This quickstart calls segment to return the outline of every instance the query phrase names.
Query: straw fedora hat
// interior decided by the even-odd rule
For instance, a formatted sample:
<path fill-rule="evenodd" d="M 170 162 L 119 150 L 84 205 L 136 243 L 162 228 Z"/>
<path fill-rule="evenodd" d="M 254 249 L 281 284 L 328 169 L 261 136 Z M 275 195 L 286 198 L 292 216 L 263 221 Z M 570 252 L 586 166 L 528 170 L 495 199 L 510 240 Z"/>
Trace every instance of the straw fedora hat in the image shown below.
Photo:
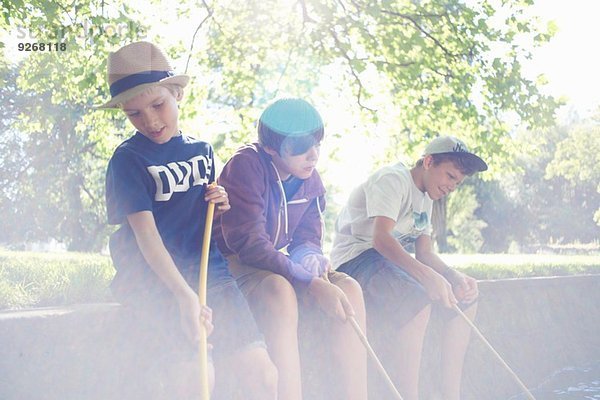
<path fill-rule="evenodd" d="M 108 60 L 108 80 L 111 96 L 109 101 L 94 108 L 118 108 L 123 103 L 141 93 L 150 87 L 158 85 L 173 84 L 185 87 L 189 81 L 189 76 L 181 74 L 175 75 L 172 67 L 163 52 L 152 43 L 144 41 L 138 41 L 125 46 L 114 52 L 109 53 Z"/>

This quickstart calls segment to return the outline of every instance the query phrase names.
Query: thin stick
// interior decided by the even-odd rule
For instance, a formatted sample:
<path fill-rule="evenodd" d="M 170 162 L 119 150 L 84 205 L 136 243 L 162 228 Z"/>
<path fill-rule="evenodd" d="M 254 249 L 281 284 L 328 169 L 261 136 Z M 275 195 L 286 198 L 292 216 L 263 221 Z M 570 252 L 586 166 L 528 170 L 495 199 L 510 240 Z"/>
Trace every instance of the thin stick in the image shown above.
<path fill-rule="evenodd" d="M 369 343 L 367 337 L 363 332 L 354 316 L 350 316 L 348 320 L 366 349 L 369 355 L 375 363 L 379 371 L 388 385 L 390 389 L 394 394 L 397 398 L 397 400 L 403 400 L 402 396 L 401 396 L 390 377 L 383 366 L 373 349 Z M 326 271 L 322 276 L 323 279 L 331 284 L 331 282 Z"/>
<path fill-rule="evenodd" d="M 398 400 L 404 400 L 400 394 L 389 376 L 369 343 L 367 338 L 361 329 L 359 325 L 354 316 L 350 316 L 348 319 L 367 351 L 370 356 L 375 363 L 379 371 L 384 378 L 390 389 L 394 394 Z"/>
<path fill-rule="evenodd" d="M 516 374 L 504 360 L 487 340 L 479 330 L 473 323 L 462 311 L 457 305 L 452 306 L 456 312 L 464 319 L 480 339 L 496 357 L 504 367 L 510 374 L 518 384 L 525 393 L 530 400 L 536 400 L 532 394 Z"/>
<path fill-rule="evenodd" d="M 199 301 L 201 306 L 207 305 L 207 287 L 208 265 L 209 251 L 210 245 L 215 204 L 208 202 L 204 231 L 200 264 L 199 285 Z M 201 397 L 202 400 L 210 400 L 210 395 L 208 373 L 208 354 L 207 333 L 204 324 L 201 324 L 199 349 Z M 207 187 L 209 188 L 214 186 L 214 182 Z"/>

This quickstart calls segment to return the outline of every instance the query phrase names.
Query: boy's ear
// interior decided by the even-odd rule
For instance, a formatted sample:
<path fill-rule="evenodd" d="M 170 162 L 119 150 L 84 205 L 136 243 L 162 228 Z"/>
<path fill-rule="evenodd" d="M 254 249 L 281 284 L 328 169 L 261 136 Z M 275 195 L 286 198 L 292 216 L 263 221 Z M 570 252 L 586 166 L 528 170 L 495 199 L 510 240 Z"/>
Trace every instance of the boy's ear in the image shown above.
<path fill-rule="evenodd" d="M 178 102 L 182 100 L 184 92 L 184 89 L 182 87 L 178 87 L 177 91 L 176 92 L 175 98 Z"/>
<path fill-rule="evenodd" d="M 275 150 L 268 146 L 263 146 L 263 148 L 268 155 L 275 156 L 280 154 Z"/>
<path fill-rule="evenodd" d="M 433 164 L 433 156 L 431 155 L 426 155 L 425 157 L 424 155 L 422 166 L 423 164 L 424 169 L 429 169 Z"/>

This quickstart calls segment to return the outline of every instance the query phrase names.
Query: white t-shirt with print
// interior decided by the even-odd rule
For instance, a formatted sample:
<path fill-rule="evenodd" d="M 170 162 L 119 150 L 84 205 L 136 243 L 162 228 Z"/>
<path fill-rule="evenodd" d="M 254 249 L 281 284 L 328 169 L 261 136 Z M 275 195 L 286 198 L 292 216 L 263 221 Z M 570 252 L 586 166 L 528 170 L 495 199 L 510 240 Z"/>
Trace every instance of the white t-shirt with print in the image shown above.
<path fill-rule="evenodd" d="M 367 250 L 373 248 L 373 236 L 374 216 L 384 216 L 396 221 L 392 234 L 403 245 L 411 242 L 421 235 L 431 235 L 431 218 L 433 202 L 427 193 L 421 192 L 414 183 L 409 169 L 402 162 L 382 168 L 369 177 L 365 182 L 353 190 L 346 205 L 339 214 L 336 223 L 336 230 L 331 257 L 331 262 L 335 268 L 346 262 L 351 260 Z"/>

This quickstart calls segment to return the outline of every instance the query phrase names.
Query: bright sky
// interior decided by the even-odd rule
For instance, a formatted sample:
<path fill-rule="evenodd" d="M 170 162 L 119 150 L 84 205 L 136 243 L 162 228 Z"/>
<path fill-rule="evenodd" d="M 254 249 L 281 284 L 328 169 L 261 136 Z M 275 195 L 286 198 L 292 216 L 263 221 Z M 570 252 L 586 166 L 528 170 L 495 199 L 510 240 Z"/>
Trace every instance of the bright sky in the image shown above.
<path fill-rule="evenodd" d="M 600 53 L 598 43 L 600 36 L 600 24 L 598 20 L 600 13 L 600 0 L 538 0 L 533 8 L 533 13 L 539 15 L 546 20 L 554 20 L 558 24 L 559 31 L 550 42 L 536 51 L 533 62 L 528 66 L 532 72 L 545 74 L 549 80 L 548 88 L 550 93 L 558 96 L 563 95 L 567 96 L 569 104 L 567 108 L 572 107 L 578 112 L 581 117 L 589 116 L 600 104 Z"/>

